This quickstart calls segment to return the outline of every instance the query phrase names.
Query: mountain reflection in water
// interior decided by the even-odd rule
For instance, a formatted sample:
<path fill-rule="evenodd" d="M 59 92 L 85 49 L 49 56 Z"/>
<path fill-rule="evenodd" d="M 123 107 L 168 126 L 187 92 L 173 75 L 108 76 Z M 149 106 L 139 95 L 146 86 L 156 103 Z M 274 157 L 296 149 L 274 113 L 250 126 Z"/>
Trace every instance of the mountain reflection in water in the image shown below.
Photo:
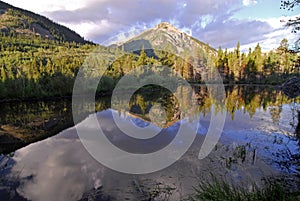
<path fill-rule="evenodd" d="M 299 164 L 293 162 L 293 157 L 299 153 L 299 145 L 297 139 L 293 137 L 298 124 L 299 99 L 294 102 L 286 97 L 282 93 L 271 88 L 250 87 L 244 86 L 226 88 L 225 110 L 227 111 L 227 117 L 220 141 L 211 154 L 203 160 L 198 160 L 198 154 L 210 122 L 210 112 L 212 107 L 218 108 L 215 102 L 209 98 L 209 94 L 206 88 L 201 86 L 195 86 L 193 94 L 186 94 L 186 105 L 180 108 L 189 111 L 189 100 L 194 97 L 199 105 L 198 110 L 192 114 L 200 115 L 198 134 L 193 144 L 186 154 L 178 161 L 164 170 L 145 175 L 132 175 L 122 174 L 109 169 L 100 164 L 91 157 L 81 143 L 74 127 L 69 128 L 50 138 L 27 146 L 14 152 L 11 156 L 2 156 L 1 167 L 0 198 L 6 200 L 92 200 L 146 200 L 149 195 L 159 188 L 163 191 L 158 195 L 162 200 L 169 190 L 171 192 L 170 200 L 180 200 L 192 192 L 192 187 L 201 181 L 207 181 L 211 180 L 210 173 L 229 182 L 249 188 L 255 183 L 260 186 L 262 177 L 278 176 L 283 175 L 296 180 L 296 176 L 300 173 Z M 133 97 L 128 111 L 120 104 L 119 110 L 109 109 L 109 100 L 102 99 L 96 103 L 97 116 L 112 143 L 124 150 L 136 153 L 147 153 L 159 150 L 171 142 L 180 147 L 180 142 L 172 141 L 179 124 L 190 124 L 184 120 L 193 116 L 179 117 L 172 109 L 171 102 L 176 104 L 176 100 L 172 100 L 172 94 L 163 91 L 154 93 L 145 91 L 136 93 Z M 151 129 L 162 129 L 160 134 L 145 141 L 137 140 L 121 135 L 112 118 L 112 113 L 120 113 L 120 118 L 126 118 L 129 124 L 133 123 L 141 127 L 147 126 Z M 2 126 L 12 124 L 21 127 L 23 122 L 33 122 L 34 116 L 27 113 L 21 117 L 21 110 L 11 114 L 1 112 Z M 167 120 L 161 125 L 148 122 L 151 105 L 154 105 L 159 102 L 166 112 Z M 48 116 L 44 115 L 45 119 L 52 118 L 68 119 L 69 106 L 66 102 L 64 110 L 53 110 L 48 106 Z M 90 129 L 94 129 L 88 117 L 78 124 Z M 17 116 L 15 123 L 9 120 Z M 166 100 L 156 98 L 169 97 Z M 220 107 L 216 112 L 222 112 Z M 36 112 L 37 117 L 42 113 Z"/>

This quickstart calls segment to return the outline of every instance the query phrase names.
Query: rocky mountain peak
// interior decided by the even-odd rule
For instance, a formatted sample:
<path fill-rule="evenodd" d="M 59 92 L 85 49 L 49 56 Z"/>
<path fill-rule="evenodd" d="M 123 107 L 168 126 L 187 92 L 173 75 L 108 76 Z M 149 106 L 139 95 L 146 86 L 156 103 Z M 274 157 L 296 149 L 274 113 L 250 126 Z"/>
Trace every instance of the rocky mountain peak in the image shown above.
<path fill-rule="evenodd" d="M 156 26 L 154 29 L 161 29 L 167 31 L 181 32 L 179 31 L 181 30 L 179 30 L 174 26 L 171 24 L 167 22 L 163 22 L 157 25 Z"/>
<path fill-rule="evenodd" d="M 126 42 L 120 45 L 124 45 L 124 50 L 129 52 L 130 51 L 134 51 L 142 49 L 142 48 L 150 50 L 166 50 L 170 51 L 178 55 L 183 56 L 187 51 L 191 54 L 195 54 L 201 50 L 204 56 L 211 54 L 216 54 L 215 50 L 204 43 L 181 31 L 171 24 L 167 22 L 162 22 L 153 28 L 146 31 L 132 38 Z M 148 56 L 152 56 L 152 52 Z"/>

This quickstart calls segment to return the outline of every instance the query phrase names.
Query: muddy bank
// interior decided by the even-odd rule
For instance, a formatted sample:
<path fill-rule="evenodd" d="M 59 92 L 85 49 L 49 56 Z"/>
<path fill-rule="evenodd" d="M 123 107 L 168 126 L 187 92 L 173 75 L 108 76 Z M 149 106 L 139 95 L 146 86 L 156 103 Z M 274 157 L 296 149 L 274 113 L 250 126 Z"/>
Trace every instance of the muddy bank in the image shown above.
<path fill-rule="evenodd" d="M 74 126 L 73 120 L 71 119 L 68 121 L 56 118 L 50 118 L 52 119 L 40 121 L 36 120 L 33 122 L 29 122 L 26 127 L 24 127 L 8 124 L 0 126 L 0 153 L 9 153 L 18 149 L 34 142 L 42 140 L 54 135 L 67 128 Z"/>

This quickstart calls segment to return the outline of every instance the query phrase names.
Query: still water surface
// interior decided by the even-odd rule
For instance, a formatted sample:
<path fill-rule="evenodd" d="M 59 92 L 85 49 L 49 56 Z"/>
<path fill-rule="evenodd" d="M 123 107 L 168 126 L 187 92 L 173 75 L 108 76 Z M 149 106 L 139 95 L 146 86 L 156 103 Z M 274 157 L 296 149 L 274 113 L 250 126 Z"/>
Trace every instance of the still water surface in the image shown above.
<path fill-rule="evenodd" d="M 187 94 L 181 89 L 182 97 L 186 98 L 181 109 L 188 111 L 191 98 L 198 100 L 198 109 L 192 113 L 200 116 L 200 121 L 196 139 L 190 148 L 181 159 L 164 170 L 144 175 L 132 175 L 119 173 L 102 165 L 89 155 L 78 137 L 75 127 L 71 127 L 61 131 L 56 135 L 14 151 L 10 155 L 1 155 L 1 167 L 0 194 L 1 200 L 130 200 L 148 200 L 151 196 L 159 200 L 181 200 L 193 192 L 193 186 L 202 181 L 211 181 L 211 175 L 236 185 L 251 189 L 254 185 L 261 186 L 263 178 L 284 176 L 290 180 L 289 185 L 293 186 L 297 185 L 297 177 L 300 173 L 299 158 L 300 146 L 296 136 L 299 131 L 299 99 L 291 100 L 281 92 L 271 87 L 247 86 L 226 86 L 226 93 L 225 108 L 214 109 L 218 112 L 226 112 L 226 119 L 221 138 L 213 151 L 203 160 L 198 160 L 198 154 L 209 125 L 212 108 L 218 108 L 218 104 L 210 98 L 207 89 L 202 86 L 194 86 L 193 93 Z M 124 150 L 134 153 L 148 153 L 160 150 L 169 143 L 173 143 L 178 147 L 182 146 L 180 142 L 174 140 L 179 124 L 189 124 L 191 116 L 182 117 L 178 111 L 178 103 L 170 93 L 160 89 L 153 91 L 146 89 L 137 92 L 132 98 L 128 110 L 124 109 L 126 104 L 116 109 L 110 109 L 110 101 L 108 97 L 98 99 L 96 106 L 98 119 L 109 140 L 114 144 Z M 71 107 L 71 101 L 61 101 L 33 103 L 4 103 L 1 110 L 1 129 L 5 131 L 8 127 L 16 129 L 18 133 L 16 137 L 27 139 L 22 135 L 35 135 L 39 133 L 47 134 L 68 126 L 72 120 Z M 116 113 L 130 126 L 135 125 L 141 127 L 148 126 L 152 129 L 162 129 L 159 135 L 147 140 L 136 140 L 121 134 L 112 117 L 112 113 Z M 165 110 L 165 118 L 151 124 L 149 112 L 154 104 L 160 104 Z M 94 129 L 87 116 L 78 124 L 89 129 Z M 160 116 L 159 110 L 155 115 Z"/>

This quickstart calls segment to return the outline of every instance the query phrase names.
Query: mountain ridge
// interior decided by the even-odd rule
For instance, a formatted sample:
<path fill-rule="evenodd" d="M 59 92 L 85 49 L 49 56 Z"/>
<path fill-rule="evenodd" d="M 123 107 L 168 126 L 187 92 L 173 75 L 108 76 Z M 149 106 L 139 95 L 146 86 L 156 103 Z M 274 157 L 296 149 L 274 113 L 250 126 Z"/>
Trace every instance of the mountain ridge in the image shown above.
<path fill-rule="evenodd" d="M 163 50 L 168 49 L 173 52 L 179 54 L 183 54 L 184 51 L 192 52 L 196 49 L 200 48 L 204 50 L 209 54 L 213 54 L 216 55 L 217 51 L 213 48 L 201 41 L 191 36 L 186 33 L 181 31 L 173 25 L 167 22 L 163 22 L 158 24 L 154 27 L 143 32 L 118 45 L 120 47 L 124 46 L 124 51 L 132 51 L 144 48 L 145 49 L 154 49 Z"/>
<path fill-rule="evenodd" d="M 89 43 L 93 43 L 86 40 L 74 31 L 49 19 L 46 17 L 35 13 L 30 11 L 15 7 L 7 3 L 0 1 L 0 30 L 2 34 L 9 35 L 24 35 L 28 37 L 37 36 L 41 36 L 41 37 L 59 41 L 64 42 Z"/>

